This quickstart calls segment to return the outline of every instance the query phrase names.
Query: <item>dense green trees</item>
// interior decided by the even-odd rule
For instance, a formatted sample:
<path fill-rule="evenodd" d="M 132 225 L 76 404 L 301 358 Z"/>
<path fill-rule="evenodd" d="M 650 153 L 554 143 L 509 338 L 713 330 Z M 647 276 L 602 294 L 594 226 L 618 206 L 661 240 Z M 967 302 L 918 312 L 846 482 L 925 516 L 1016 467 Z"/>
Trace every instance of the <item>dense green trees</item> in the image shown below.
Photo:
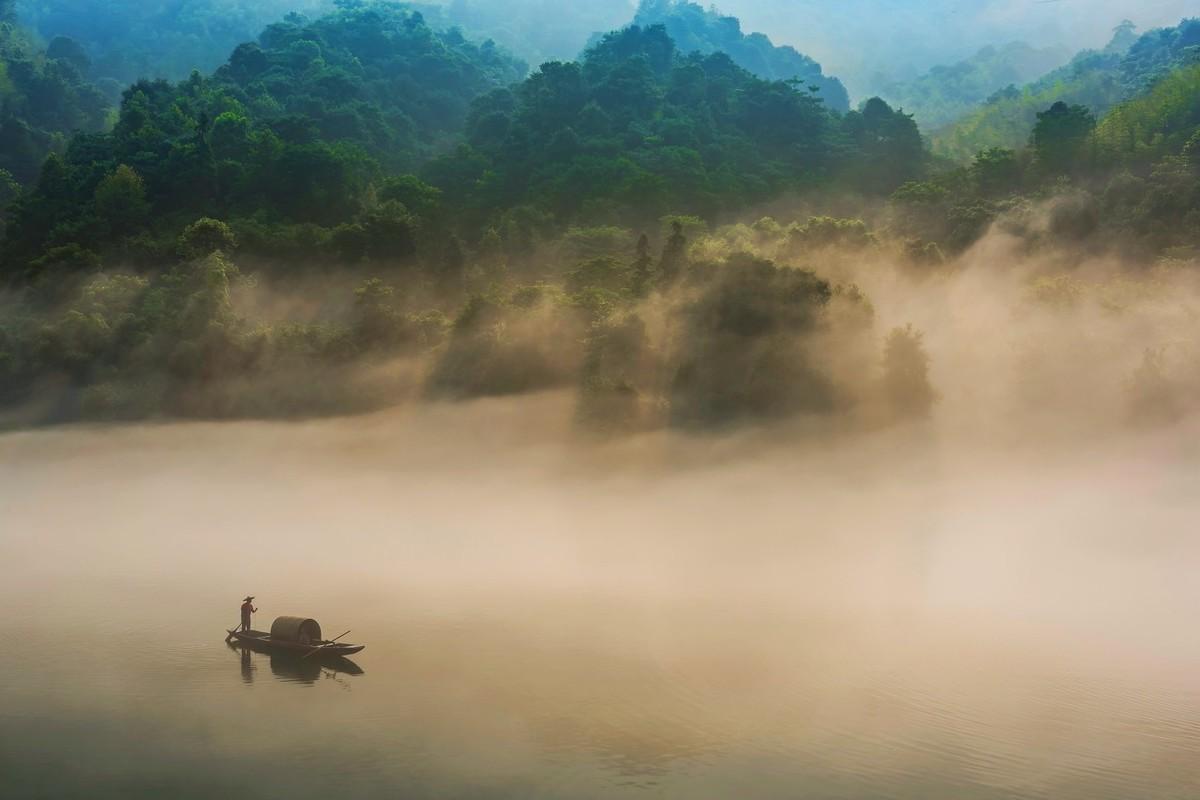
<path fill-rule="evenodd" d="M 663 25 L 681 53 L 699 52 L 705 54 L 720 52 L 727 54 L 740 67 L 763 79 L 774 81 L 797 81 L 801 87 L 810 87 L 831 109 L 841 112 L 849 110 L 849 97 L 843 85 L 835 78 L 824 75 L 820 64 L 789 46 L 775 46 L 765 34 L 745 34 L 737 17 L 720 15 L 715 9 L 703 7 L 688 0 L 641 0 L 632 24 L 645 28 L 654 25 Z"/>
<path fill-rule="evenodd" d="M 989 46 L 982 49 L 972 57 L 952 65 L 938 66 L 914 80 L 889 84 L 880 88 L 880 95 L 890 103 L 912 114 L 924 130 L 936 130 L 964 116 L 996 92 L 1012 85 L 1022 85 L 1043 75 L 1066 61 L 1067 56 L 1056 49 L 1036 49 L 1022 42 L 1015 42 L 999 47 Z"/>
<path fill-rule="evenodd" d="M 921 171 L 925 156 L 913 121 L 877 100 L 843 117 L 833 113 L 806 89 L 755 78 L 722 54 L 680 56 L 664 27 L 631 27 L 601 38 L 578 63 L 548 63 L 519 86 L 487 95 L 475 104 L 466 127 L 469 146 L 430 165 L 423 175 L 444 191 L 452 204 L 469 209 L 478 222 L 497 209 L 532 207 L 563 222 L 581 219 L 635 220 L 680 211 L 708 216 L 774 196 L 785 190 L 809 190 L 843 181 L 854 189 L 885 192 Z M 872 164 L 864 169 L 860 156 Z"/>
<path fill-rule="evenodd" d="M 923 342 L 923 335 L 910 325 L 893 329 L 885 340 L 884 357 L 884 391 L 892 414 L 899 419 L 925 418 L 930 415 L 937 398 L 929 377 L 929 358 Z"/>
<path fill-rule="evenodd" d="M 785 418 L 801 413 L 825 413 L 835 408 L 835 390 L 828 374 L 804 351 L 803 338 L 825 324 L 825 312 L 834 292 L 832 286 L 809 271 L 781 268 L 769 261 L 739 254 L 726 262 L 705 267 L 694 279 L 702 288 L 682 312 L 681 350 L 670 383 L 671 413 L 675 425 L 711 427 L 747 419 Z"/>
<path fill-rule="evenodd" d="M 492 45 L 434 29 L 422 14 L 396 4 L 343 0 L 335 13 L 312 21 L 290 16 L 239 47 L 210 76 L 195 72 L 183 81 L 141 80 L 124 91 L 110 131 L 81 114 L 83 98 L 104 99 L 82 79 L 90 55 L 74 40 L 56 39 L 42 53 L 4 22 L 6 117 L 48 137 L 21 179 L 0 175 L 0 197 L 8 203 L 0 273 L 8 287 L 0 320 L 0 403 L 20 403 L 43 386 L 64 387 L 55 412 L 71 417 L 293 413 L 368 407 L 399 391 L 461 398 L 574 387 L 582 423 L 608 430 L 667 425 L 705 428 L 795 416 L 852 413 L 867 391 L 878 401 L 867 414 L 919 419 L 937 399 L 921 334 L 907 327 L 880 336 L 869 301 L 856 287 L 837 284 L 858 265 L 887 257 L 919 273 L 943 269 L 997 224 L 1030 249 L 1119 250 L 1139 258 L 1186 257 L 1200 245 L 1200 66 L 1188 65 L 1190 26 L 1128 42 L 1076 63 L 1113 109 L 1019 94 L 1030 113 L 1014 145 L 982 148 L 961 164 L 931 159 L 913 118 L 877 97 L 841 112 L 803 81 L 765 79 L 808 64 L 687 3 L 645 3 L 642 12 L 670 14 L 686 43 L 678 46 L 668 25 L 632 26 L 598 38 L 577 62 L 549 61 L 532 73 Z M 254 287 L 238 264 L 271 282 L 318 280 L 332 298 L 319 312 L 286 323 L 255 314 Z M 763 203 L 796 202 L 821 210 L 788 226 L 771 218 L 712 228 Z M 740 67 L 721 47 L 763 57 L 757 69 Z M 838 209 L 880 206 L 878 218 L 844 219 Z M 336 377 L 316 392 L 304 385 L 314 369 Z M 397 369 L 413 358 L 429 369 Z"/>
<path fill-rule="evenodd" d="M 91 132 L 100 130 L 106 122 L 109 103 L 102 94 L 85 80 L 82 73 L 87 57 L 64 41 L 52 41 L 50 50 L 44 50 L 16 23 L 12 3 L 0 7 L 0 182 L 11 180 L 24 184 L 35 179 L 46 154 L 63 148 L 71 134 L 78 131 Z"/>
<path fill-rule="evenodd" d="M 1176 27 L 1151 31 L 1134 40 L 1130 24 L 1118 27 L 1112 43 L 1102 51 L 1082 51 L 1068 64 L 1021 88 L 1010 86 L 995 93 L 980 108 L 934 134 L 932 138 L 934 152 L 961 161 L 969 160 L 979 151 L 993 147 L 1014 148 L 1024 143 L 1040 112 L 1057 102 L 1088 107 L 1094 115 L 1102 115 L 1117 104 L 1143 91 L 1177 68 L 1194 62 L 1200 55 L 1200 20 L 1184 20 Z"/>
<path fill-rule="evenodd" d="M 208 72 L 223 63 L 238 44 L 255 40 L 264 27 L 292 13 L 311 14 L 333 10 L 334 0 L 257 0 L 252 3 L 235 0 L 175 0 L 169 3 L 148 4 L 142 0 L 106 0 L 101 5 L 91 0 L 15 0 L 21 18 L 47 42 L 65 36 L 87 53 L 90 62 L 84 74 L 96 80 L 123 86 L 144 78 L 182 79 L 194 70 Z"/>
<path fill-rule="evenodd" d="M 1098 122 L 1087 107 L 1058 102 L 1038 114 L 1026 150 L 992 148 L 978 153 L 970 166 L 941 171 L 925 180 L 908 183 L 892 195 L 891 209 L 898 229 L 918 242 L 934 242 L 944 251 L 955 252 L 971 246 L 996 220 L 1043 247 L 1060 242 L 1074 248 L 1115 248 L 1134 257 L 1150 257 L 1178 248 L 1191 249 L 1200 245 L 1200 66 L 1179 67 L 1145 92 L 1117 106 Z M 1050 200 L 1047 218 L 1030 213 L 1034 202 Z"/>
<path fill-rule="evenodd" d="M 413 253 L 418 222 L 403 205 L 411 201 L 419 213 L 432 214 L 437 194 L 418 183 L 379 184 L 380 175 L 414 167 L 456 138 L 472 97 L 520 77 L 524 67 L 489 46 L 476 46 L 456 34 L 436 34 L 417 15 L 391 3 L 349 8 L 311 23 L 295 18 L 268 27 L 256 44 L 242 44 L 211 78 L 195 73 L 181 84 L 142 80 L 126 91 L 112 132 L 76 138 L 62 157 L 47 164 L 35 188 L 12 207 L 3 268 L 11 276 L 31 275 L 31 264 L 49 250 L 69 245 L 139 263 L 154 263 L 170 252 L 181 229 L 203 215 L 223 218 L 238 229 L 246 248 L 276 255 L 324 252 L 357 258 L 400 259 Z M 130 195 L 118 209 L 118 189 Z"/>
<path fill-rule="evenodd" d="M 483 249 L 485 238 L 510 251 L 576 221 L 635 221 L 680 211 L 709 217 L 789 192 L 833 187 L 883 195 L 923 171 L 925 155 L 913 120 L 877 100 L 840 116 L 804 85 L 756 78 L 719 53 L 681 55 L 663 27 L 631 28 L 603 37 L 579 62 L 551 62 L 519 84 L 524 68 L 490 44 L 474 45 L 456 31 L 434 32 L 419 13 L 391 2 L 345 2 L 336 13 L 311 22 L 296 16 L 268 26 L 256 43 L 241 44 L 209 78 L 195 72 L 181 83 L 141 80 L 125 91 L 112 132 L 76 138 L 29 192 L 12 205 L 0 266 L 10 279 L 27 280 L 57 269 L 109 260 L 148 265 L 172 254 L 182 228 L 205 216 L 226 221 L 247 253 L 312 262 L 331 259 L 396 263 L 419 256 L 427 266 L 447 266 L 439 280 L 456 283 L 462 242 Z M 80 50 L 61 43 L 64 70 Z M 395 177 L 419 170 L 425 181 Z"/>
<path fill-rule="evenodd" d="M 1055 175 L 1068 174 L 1084 165 L 1086 157 L 1085 148 L 1097 122 L 1088 108 L 1077 105 L 1069 106 L 1060 100 L 1043 112 L 1038 113 L 1031 139 L 1031 143 L 1039 166 L 1049 174 Z"/>
<path fill-rule="evenodd" d="M 1142 164 L 1181 152 L 1200 124 L 1200 63 L 1169 73 L 1143 93 L 1116 107 L 1106 114 L 1096 130 L 1095 142 L 1099 158 L 1133 165 Z"/>

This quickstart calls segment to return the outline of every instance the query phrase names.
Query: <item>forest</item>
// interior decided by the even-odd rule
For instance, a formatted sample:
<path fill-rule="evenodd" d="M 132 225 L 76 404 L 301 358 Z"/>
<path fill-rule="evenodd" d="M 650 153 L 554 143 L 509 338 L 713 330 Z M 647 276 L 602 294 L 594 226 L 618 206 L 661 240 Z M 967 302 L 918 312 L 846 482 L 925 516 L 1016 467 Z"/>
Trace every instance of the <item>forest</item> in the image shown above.
<path fill-rule="evenodd" d="M 940 399 L 926 331 L 888 313 L 880 271 L 916 287 L 950 281 L 1000 239 L 1021 264 L 1036 262 L 1024 297 L 1038 308 L 1070 308 L 1098 297 L 1120 309 L 1200 265 L 1200 19 L 1140 33 L 1126 20 L 1103 46 L 1066 59 L 1064 50 L 1005 43 L 856 99 L 814 59 L 715 10 L 680 0 L 655 0 L 572 19 L 576 50 L 511 46 L 525 12 L 489 17 L 478 3 L 410 4 L 372 0 L 231 4 L 224 0 L 179 2 L 170 21 L 115 2 L 103 24 L 82 24 L 77 2 L 5 2 L 0 3 L 0 202 L 4 203 L 0 266 L 0 425 L 157 418 L 297 417 L 364 411 L 400 403 L 557 391 L 572 393 L 580 426 L 592 431 L 703 430 L 803 417 L 878 427 L 928 418 Z M 1129 374 L 1131 406 L 1152 415 L 1194 401 L 1195 376 L 1170 374 L 1160 351 L 1150 346 Z M 1094 281 L 1080 265 L 1119 261 L 1121 274 Z"/>

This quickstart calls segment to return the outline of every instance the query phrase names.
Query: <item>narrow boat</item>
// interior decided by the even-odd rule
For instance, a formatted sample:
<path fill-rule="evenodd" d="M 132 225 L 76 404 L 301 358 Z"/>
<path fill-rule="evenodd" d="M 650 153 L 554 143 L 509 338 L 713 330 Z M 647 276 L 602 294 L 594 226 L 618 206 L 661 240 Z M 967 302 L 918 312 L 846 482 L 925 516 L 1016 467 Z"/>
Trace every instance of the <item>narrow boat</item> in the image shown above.
<path fill-rule="evenodd" d="M 277 617 L 269 632 L 253 630 L 228 630 L 229 638 L 256 649 L 324 658 L 348 656 L 362 651 L 365 646 L 323 639 L 320 626 L 315 620 L 306 617 Z"/>

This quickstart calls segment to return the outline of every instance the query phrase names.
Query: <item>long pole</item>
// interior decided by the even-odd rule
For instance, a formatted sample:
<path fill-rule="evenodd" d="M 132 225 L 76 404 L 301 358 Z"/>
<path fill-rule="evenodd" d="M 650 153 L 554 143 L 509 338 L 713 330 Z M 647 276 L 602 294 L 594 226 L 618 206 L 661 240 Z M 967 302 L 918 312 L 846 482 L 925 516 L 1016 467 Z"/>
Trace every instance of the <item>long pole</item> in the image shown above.
<path fill-rule="evenodd" d="M 324 644 L 303 656 L 301 660 L 303 660 L 335 643 L 342 638 L 352 632 L 349 630 L 334 639 L 330 640 Z"/>

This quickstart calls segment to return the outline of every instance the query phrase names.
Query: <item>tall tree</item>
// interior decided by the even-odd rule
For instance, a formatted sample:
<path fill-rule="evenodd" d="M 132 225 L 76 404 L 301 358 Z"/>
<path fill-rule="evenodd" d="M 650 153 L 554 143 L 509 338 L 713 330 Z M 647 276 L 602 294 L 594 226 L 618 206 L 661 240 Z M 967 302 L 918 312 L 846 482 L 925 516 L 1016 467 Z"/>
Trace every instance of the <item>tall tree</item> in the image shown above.
<path fill-rule="evenodd" d="M 1089 109 L 1080 105 L 1068 105 L 1060 100 L 1043 112 L 1038 113 L 1031 141 L 1041 168 L 1051 174 L 1066 174 L 1072 172 L 1079 165 L 1085 145 L 1096 124 L 1096 119 Z"/>

